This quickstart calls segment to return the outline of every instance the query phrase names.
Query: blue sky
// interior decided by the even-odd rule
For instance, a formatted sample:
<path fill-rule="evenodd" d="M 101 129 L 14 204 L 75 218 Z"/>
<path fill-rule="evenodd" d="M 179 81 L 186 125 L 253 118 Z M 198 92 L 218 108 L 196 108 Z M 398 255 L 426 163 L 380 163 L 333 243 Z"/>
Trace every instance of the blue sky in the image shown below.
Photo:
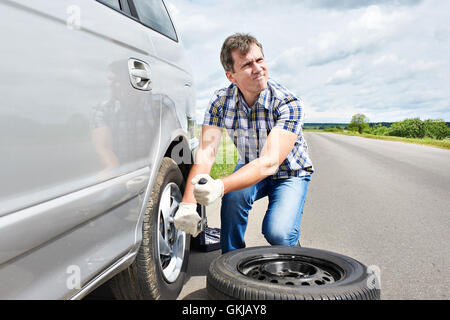
<path fill-rule="evenodd" d="M 373 122 L 402 120 L 407 118 L 436 119 L 440 118 L 450 122 L 450 27 L 449 23 L 450 1 L 434 0 L 231 0 L 224 1 L 207 0 L 172 0 L 166 1 L 177 26 L 181 40 L 187 51 L 196 83 L 197 99 L 197 121 L 201 121 L 209 100 L 215 90 L 229 85 L 219 60 L 220 47 L 227 36 L 236 32 L 252 33 L 262 44 L 269 67 L 269 76 L 299 95 L 305 102 L 306 122 L 349 122 L 354 113 L 363 113 Z"/>

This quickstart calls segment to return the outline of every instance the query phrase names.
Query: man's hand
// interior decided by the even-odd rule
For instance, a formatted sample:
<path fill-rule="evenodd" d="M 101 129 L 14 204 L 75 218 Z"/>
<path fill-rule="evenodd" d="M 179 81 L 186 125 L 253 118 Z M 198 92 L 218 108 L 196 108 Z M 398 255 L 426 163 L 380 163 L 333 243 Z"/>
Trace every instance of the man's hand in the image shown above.
<path fill-rule="evenodd" d="M 193 192 L 196 199 L 199 203 L 206 206 L 210 204 L 216 200 L 223 197 L 224 193 L 224 185 L 221 179 L 213 180 L 209 175 L 205 174 L 201 174 L 194 177 L 191 182 L 194 186 L 194 190 Z M 205 184 L 201 182 L 206 181 Z"/>
<path fill-rule="evenodd" d="M 196 210 L 197 205 L 195 204 L 181 202 L 174 218 L 174 222 L 175 228 L 190 234 L 195 238 L 201 231 L 198 227 L 199 222 L 201 221 L 201 217 L 199 215 Z"/>

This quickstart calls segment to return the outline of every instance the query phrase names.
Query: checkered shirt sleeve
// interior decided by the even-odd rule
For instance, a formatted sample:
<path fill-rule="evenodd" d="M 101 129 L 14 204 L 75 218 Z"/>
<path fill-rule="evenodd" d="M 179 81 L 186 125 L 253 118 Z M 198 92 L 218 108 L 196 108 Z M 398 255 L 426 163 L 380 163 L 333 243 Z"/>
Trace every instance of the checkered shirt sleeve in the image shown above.
<path fill-rule="evenodd" d="M 205 113 L 203 124 L 203 125 L 216 126 L 222 128 L 224 127 L 224 122 L 223 109 L 226 98 L 226 96 L 220 96 L 217 91 L 209 102 L 209 106 Z"/>
<path fill-rule="evenodd" d="M 302 104 L 300 100 L 294 97 L 288 96 L 283 100 L 275 110 L 277 118 L 275 125 L 277 127 L 297 134 L 297 135 L 301 134 L 302 130 L 303 122 L 302 111 Z"/>

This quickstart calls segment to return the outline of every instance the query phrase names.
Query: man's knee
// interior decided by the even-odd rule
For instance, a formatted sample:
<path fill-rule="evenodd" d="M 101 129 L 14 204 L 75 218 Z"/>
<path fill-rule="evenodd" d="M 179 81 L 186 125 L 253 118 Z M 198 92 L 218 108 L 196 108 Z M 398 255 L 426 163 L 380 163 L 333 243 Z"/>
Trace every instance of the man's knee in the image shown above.
<path fill-rule="evenodd" d="M 297 230 L 293 230 L 278 228 L 274 228 L 263 231 L 263 234 L 267 241 L 272 245 L 296 245 L 297 241 L 299 237 L 299 231 Z"/>

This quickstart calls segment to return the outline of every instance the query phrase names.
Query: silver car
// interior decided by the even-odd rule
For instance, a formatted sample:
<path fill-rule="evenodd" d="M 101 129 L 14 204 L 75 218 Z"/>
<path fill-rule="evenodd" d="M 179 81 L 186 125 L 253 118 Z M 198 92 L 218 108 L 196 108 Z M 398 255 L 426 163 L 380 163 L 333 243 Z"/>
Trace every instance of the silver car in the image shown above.
<path fill-rule="evenodd" d="M 181 198 L 196 142 L 193 132 L 195 99 L 192 76 L 181 44 L 163 0 L 0 0 L 1 77 L 0 132 L 0 299 L 80 299 L 110 279 L 115 297 L 126 299 L 175 299 L 182 288 L 186 273 L 190 239 L 186 234 L 175 229 L 171 222 Z"/>

